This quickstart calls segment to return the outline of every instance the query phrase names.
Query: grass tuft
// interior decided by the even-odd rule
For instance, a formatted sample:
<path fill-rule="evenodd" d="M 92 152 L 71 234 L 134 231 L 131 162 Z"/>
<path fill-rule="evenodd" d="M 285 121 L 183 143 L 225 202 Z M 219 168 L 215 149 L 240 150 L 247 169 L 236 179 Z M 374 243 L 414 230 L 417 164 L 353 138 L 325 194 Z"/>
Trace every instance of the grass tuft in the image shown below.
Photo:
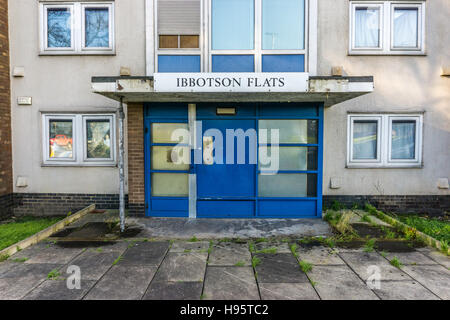
<path fill-rule="evenodd" d="M 369 239 L 364 246 L 363 251 L 366 252 L 372 252 L 374 251 L 375 239 Z"/>
<path fill-rule="evenodd" d="M 255 256 L 252 258 L 252 267 L 254 268 L 260 264 L 261 262 L 260 258 L 259 258 Z"/>
<path fill-rule="evenodd" d="M 390 264 L 394 266 L 395 267 L 400 269 L 403 265 L 400 261 L 395 255 L 391 261 L 390 259 Z"/>
<path fill-rule="evenodd" d="M 311 271 L 312 269 L 312 264 L 306 261 L 302 260 L 299 263 L 301 269 L 305 274 Z"/>
<path fill-rule="evenodd" d="M 59 271 L 56 269 L 54 269 L 50 271 L 47 276 L 47 279 L 52 280 L 57 280 L 60 276 L 61 275 Z"/>

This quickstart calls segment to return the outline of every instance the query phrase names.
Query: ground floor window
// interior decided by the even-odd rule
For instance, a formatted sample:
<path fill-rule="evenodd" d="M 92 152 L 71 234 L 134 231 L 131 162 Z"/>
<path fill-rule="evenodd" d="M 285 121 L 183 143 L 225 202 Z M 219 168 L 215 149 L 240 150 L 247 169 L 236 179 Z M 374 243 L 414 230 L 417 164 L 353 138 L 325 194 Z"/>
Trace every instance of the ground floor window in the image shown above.
<path fill-rule="evenodd" d="M 112 114 L 93 115 L 73 114 L 42 114 L 43 138 L 43 163 L 46 165 L 115 165 L 115 116 Z"/>
<path fill-rule="evenodd" d="M 365 114 L 363 115 L 351 114 L 348 117 L 348 152 L 347 165 L 350 167 L 400 167 L 421 166 L 422 138 L 422 114 L 385 114 L 375 115 Z"/>

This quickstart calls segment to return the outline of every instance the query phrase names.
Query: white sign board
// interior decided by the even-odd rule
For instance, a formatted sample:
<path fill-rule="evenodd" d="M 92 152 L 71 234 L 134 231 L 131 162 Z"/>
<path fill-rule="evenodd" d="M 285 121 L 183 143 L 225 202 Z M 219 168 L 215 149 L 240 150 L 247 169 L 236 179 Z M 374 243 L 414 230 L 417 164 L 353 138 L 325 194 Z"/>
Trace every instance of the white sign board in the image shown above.
<path fill-rule="evenodd" d="M 309 73 L 154 73 L 154 91 L 157 92 L 308 92 Z"/>

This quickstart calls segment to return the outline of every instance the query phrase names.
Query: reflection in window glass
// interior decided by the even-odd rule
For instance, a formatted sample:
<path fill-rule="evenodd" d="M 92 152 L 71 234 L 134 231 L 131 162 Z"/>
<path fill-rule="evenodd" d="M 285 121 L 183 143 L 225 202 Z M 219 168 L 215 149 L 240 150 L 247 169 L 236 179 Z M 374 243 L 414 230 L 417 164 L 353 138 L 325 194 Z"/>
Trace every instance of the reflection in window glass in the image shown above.
<path fill-rule="evenodd" d="M 47 8 L 47 46 L 50 48 L 71 48 L 71 13 L 69 8 Z"/>
<path fill-rule="evenodd" d="M 279 147 L 279 166 L 278 170 L 317 170 L 317 147 Z M 272 147 L 264 146 L 259 146 L 259 158 L 260 160 L 259 167 L 261 170 L 268 169 L 272 170 L 271 166 L 268 160 L 270 160 L 272 155 Z M 261 159 L 265 155 L 269 156 L 267 160 Z"/>
<path fill-rule="evenodd" d="M 304 143 L 317 144 L 317 129 L 318 125 L 317 120 L 277 120 L 271 119 L 269 120 L 259 120 L 259 129 L 267 129 L 267 136 L 268 138 L 267 143 L 271 143 L 271 129 L 279 130 L 279 143 Z"/>
<path fill-rule="evenodd" d="M 254 0 L 212 0 L 212 50 L 252 50 L 254 47 Z"/>
<path fill-rule="evenodd" d="M 49 120 L 49 158 L 73 158 L 73 129 L 72 120 Z"/>
<path fill-rule="evenodd" d="M 375 120 L 357 120 L 353 122 L 353 159 L 357 159 L 361 160 L 368 159 L 377 159 L 377 132 L 378 122 Z"/>
<path fill-rule="evenodd" d="M 109 8 L 85 8 L 85 47 L 109 47 Z"/>
<path fill-rule="evenodd" d="M 273 49 L 304 49 L 304 0 L 262 0 L 262 47 L 264 50 Z"/>
<path fill-rule="evenodd" d="M 189 192 L 188 187 L 188 174 L 180 173 L 151 173 L 151 192 L 152 196 L 156 196 L 167 197 L 171 196 L 174 197 L 176 196 L 181 197 L 187 197 Z"/>
<path fill-rule="evenodd" d="M 396 8 L 394 11 L 394 47 L 399 48 L 416 48 L 418 45 L 418 8 Z"/>
<path fill-rule="evenodd" d="M 110 120 L 86 120 L 87 148 L 87 158 L 94 158 L 107 159 L 111 158 L 111 135 Z"/>
<path fill-rule="evenodd" d="M 290 174 L 280 173 L 282 174 L 268 175 L 260 174 L 258 178 L 258 192 L 260 197 L 316 197 L 317 174 L 312 174 L 296 173 Z"/>
<path fill-rule="evenodd" d="M 183 132 L 188 134 L 188 123 L 153 123 L 151 128 L 152 143 L 188 143 L 188 139 L 183 136 Z M 179 131 L 174 132 L 178 129 Z M 174 140 L 171 139 L 174 138 Z"/>
<path fill-rule="evenodd" d="M 380 46 L 380 12 L 379 8 L 357 7 L 355 11 L 355 20 L 354 24 L 355 40 L 355 47 L 360 48 L 376 48 Z"/>
<path fill-rule="evenodd" d="M 393 120 L 392 123 L 392 132 L 391 155 L 391 159 L 415 159 L 415 151 L 416 129 L 416 121 L 398 120 Z"/>

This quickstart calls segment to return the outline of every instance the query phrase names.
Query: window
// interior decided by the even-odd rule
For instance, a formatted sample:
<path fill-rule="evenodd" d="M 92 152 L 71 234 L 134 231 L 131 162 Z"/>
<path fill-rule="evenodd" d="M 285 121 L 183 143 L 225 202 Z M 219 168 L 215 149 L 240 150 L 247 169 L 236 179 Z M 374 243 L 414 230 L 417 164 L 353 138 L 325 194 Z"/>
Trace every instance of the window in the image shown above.
<path fill-rule="evenodd" d="M 348 156 L 347 163 L 348 167 L 414 167 L 421 166 L 422 120 L 422 115 L 394 115 L 384 114 L 382 115 L 349 115 L 348 142 Z"/>
<path fill-rule="evenodd" d="M 157 49 L 155 62 L 157 67 L 157 72 L 200 72 L 201 70 L 201 16 L 201 0 L 155 0 L 157 8 L 157 16 L 156 49 Z"/>
<path fill-rule="evenodd" d="M 57 115 L 43 114 L 43 161 L 44 165 L 115 165 L 115 117 L 113 114 L 107 115 L 82 115 L 78 114 L 66 115 Z"/>
<path fill-rule="evenodd" d="M 424 42 L 425 26 L 424 22 L 425 12 L 425 2 L 411 0 L 411 2 L 403 1 L 399 3 L 391 1 L 374 1 L 373 3 L 368 1 L 351 1 L 350 8 L 350 28 L 351 34 L 350 39 L 349 50 L 350 54 L 425 54 L 425 48 Z"/>
<path fill-rule="evenodd" d="M 211 19 L 210 60 L 212 72 L 303 72 L 305 68 L 306 18 L 306 6 L 308 1 L 302 0 L 211 0 Z"/>
<path fill-rule="evenodd" d="M 41 22 L 41 54 L 114 54 L 114 6 L 113 2 L 100 2 L 96 3 L 90 2 L 79 2 L 55 4 L 51 4 L 40 2 Z"/>

